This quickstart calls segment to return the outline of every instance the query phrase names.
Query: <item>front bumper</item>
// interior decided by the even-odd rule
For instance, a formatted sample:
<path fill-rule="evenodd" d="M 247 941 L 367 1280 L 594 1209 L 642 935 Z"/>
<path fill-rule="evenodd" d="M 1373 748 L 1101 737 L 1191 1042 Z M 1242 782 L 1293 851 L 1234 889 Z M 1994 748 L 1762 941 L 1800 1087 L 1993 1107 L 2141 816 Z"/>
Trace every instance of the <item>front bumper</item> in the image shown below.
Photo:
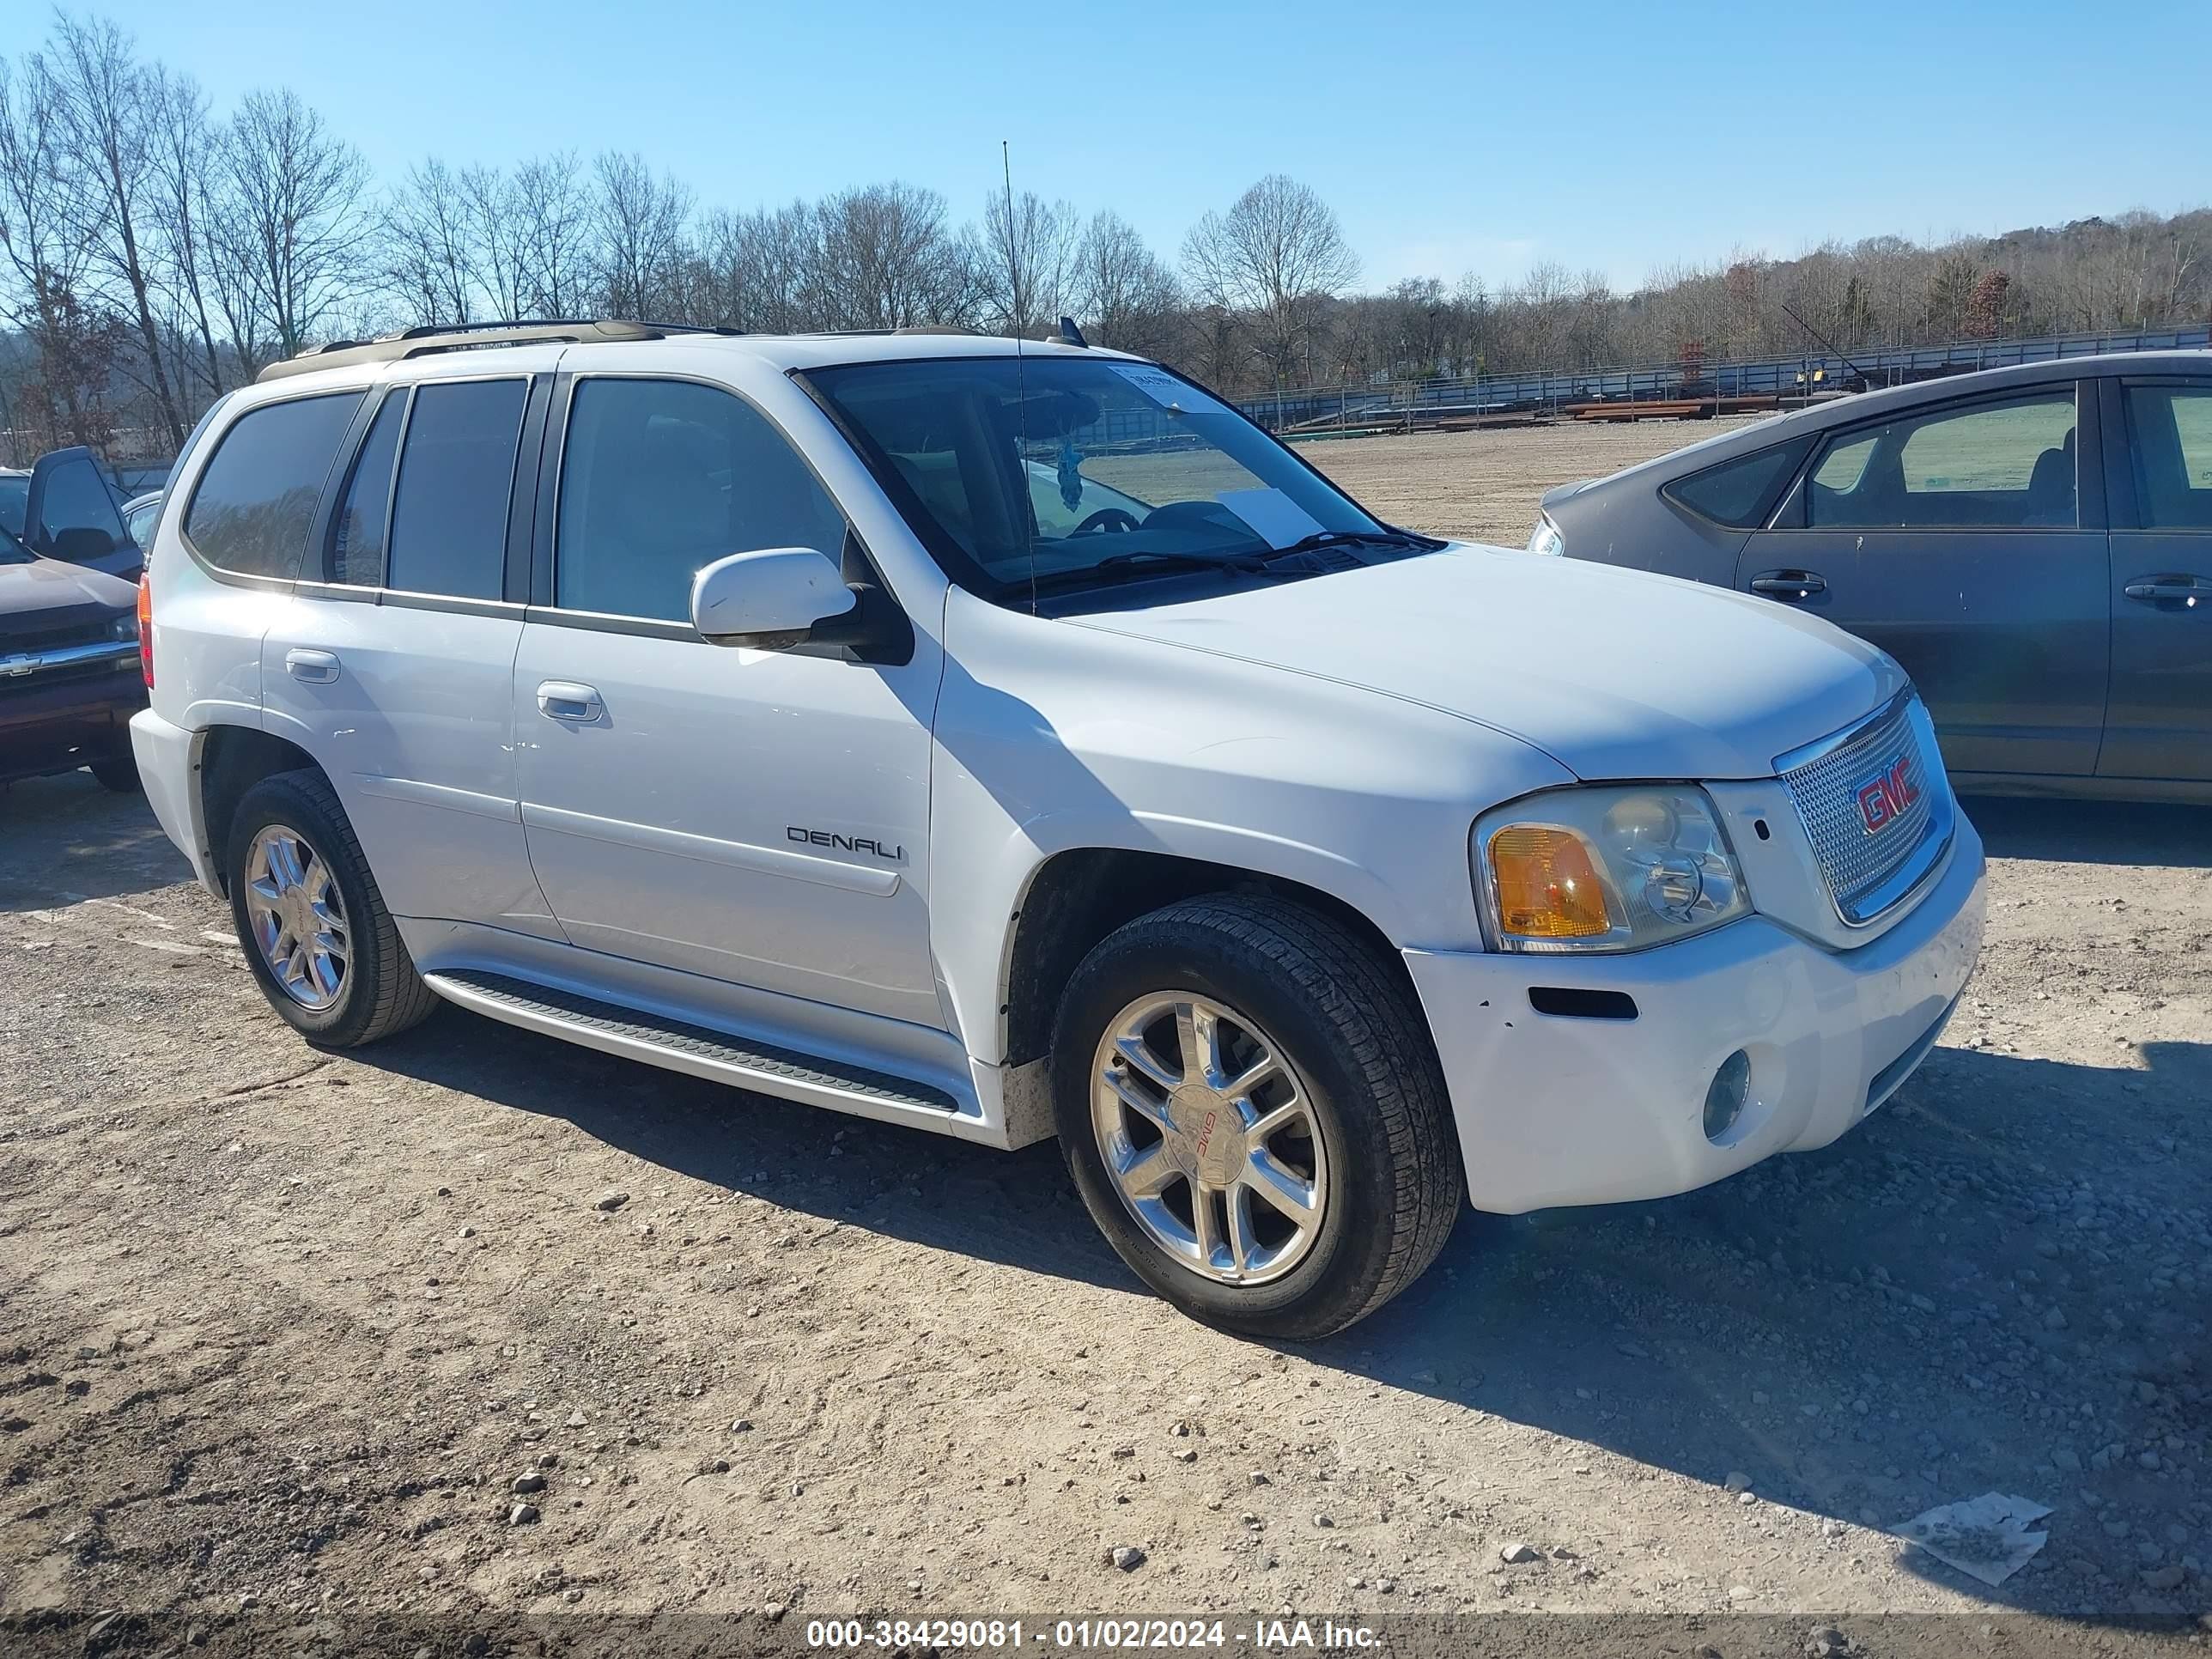
<path fill-rule="evenodd" d="M 1972 971 L 1984 917 L 1984 854 L 1978 836 L 1961 815 L 1946 866 L 1911 915 L 1857 949 L 1832 951 L 1759 915 L 1680 944 L 1613 957 L 1406 951 L 1446 1074 L 1474 1206 L 1500 1213 L 1671 1195 L 1712 1182 L 1777 1152 L 1827 1146 L 1881 1103 L 1925 1054 Z M 1751 1058 L 1750 1097 L 1735 1126 L 1716 1145 L 1703 1131 L 1704 1097 L 1717 1066 L 1739 1048 Z M 1633 1019 L 1538 1014 L 1531 988 L 1625 992 L 1636 1004 Z"/>

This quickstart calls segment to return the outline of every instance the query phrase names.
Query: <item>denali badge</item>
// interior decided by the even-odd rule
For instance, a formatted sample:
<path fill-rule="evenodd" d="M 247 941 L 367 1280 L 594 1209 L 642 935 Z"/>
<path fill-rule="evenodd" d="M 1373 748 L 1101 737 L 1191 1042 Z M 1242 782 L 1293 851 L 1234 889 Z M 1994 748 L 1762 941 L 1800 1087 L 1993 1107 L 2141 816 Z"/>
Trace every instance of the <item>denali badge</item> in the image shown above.
<path fill-rule="evenodd" d="M 787 838 L 792 842 L 853 852 L 866 853 L 891 862 L 905 862 L 903 846 L 885 847 L 879 840 L 866 837 L 852 837 L 822 830 L 787 825 Z"/>
<path fill-rule="evenodd" d="M 1919 798 L 1919 790 L 1909 777 L 1909 756 L 1899 755 L 1879 773 L 1855 787 L 1854 794 L 1868 835 L 1882 831 L 1903 815 Z"/>

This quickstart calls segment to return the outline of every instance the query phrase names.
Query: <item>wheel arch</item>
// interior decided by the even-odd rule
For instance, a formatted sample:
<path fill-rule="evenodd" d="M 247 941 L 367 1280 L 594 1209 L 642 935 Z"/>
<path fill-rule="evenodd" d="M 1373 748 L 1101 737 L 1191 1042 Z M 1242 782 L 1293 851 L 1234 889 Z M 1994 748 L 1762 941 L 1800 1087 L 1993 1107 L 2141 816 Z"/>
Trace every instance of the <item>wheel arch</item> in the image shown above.
<path fill-rule="evenodd" d="M 1300 905 L 1335 922 L 1372 950 L 1379 965 L 1420 1005 L 1401 953 L 1382 927 L 1359 908 L 1338 895 L 1292 878 L 1176 854 L 1100 846 L 1065 848 L 1041 860 L 1030 872 L 1008 924 L 998 981 L 1000 1038 L 1006 1066 L 1018 1066 L 1046 1057 L 1062 990 L 1081 961 L 1101 940 L 1127 922 L 1174 902 L 1211 892 L 1266 893 Z"/>
<path fill-rule="evenodd" d="M 226 893 L 228 876 L 226 858 L 231 828 L 240 802 L 256 782 L 279 773 L 304 769 L 323 772 L 313 756 L 295 744 L 258 727 L 221 722 L 207 728 L 201 735 L 197 758 L 204 850 L 208 866 Z"/>

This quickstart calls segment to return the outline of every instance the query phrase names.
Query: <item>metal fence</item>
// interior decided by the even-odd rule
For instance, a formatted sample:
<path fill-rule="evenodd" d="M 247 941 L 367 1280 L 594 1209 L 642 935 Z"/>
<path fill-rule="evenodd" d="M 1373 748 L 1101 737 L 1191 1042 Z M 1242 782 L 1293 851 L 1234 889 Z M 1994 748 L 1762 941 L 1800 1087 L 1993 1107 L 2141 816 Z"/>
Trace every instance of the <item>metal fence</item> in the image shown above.
<path fill-rule="evenodd" d="M 2112 352 L 2212 347 L 2212 327 L 2087 333 L 1997 341 L 1961 341 L 1918 347 L 1855 349 L 1846 356 L 1824 352 L 1735 362 L 1534 372 L 1409 383 L 1294 391 L 1237 404 L 1246 416 L 1272 430 L 1327 422 L 1349 426 L 1422 416 L 1535 413 L 1575 404 L 1802 396 L 1824 391 L 1891 384 L 2027 362 Z"/>

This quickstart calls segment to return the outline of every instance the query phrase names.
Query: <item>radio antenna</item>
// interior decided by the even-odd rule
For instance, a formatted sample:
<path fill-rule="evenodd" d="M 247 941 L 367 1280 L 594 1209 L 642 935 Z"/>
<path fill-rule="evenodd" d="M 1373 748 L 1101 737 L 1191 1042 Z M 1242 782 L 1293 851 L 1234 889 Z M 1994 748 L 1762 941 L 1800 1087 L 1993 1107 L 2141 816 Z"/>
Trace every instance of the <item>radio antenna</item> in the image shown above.
<path fill-rule="evenodd" d="M 1013 483 L 1023 525 L 1029 570 L 1032 614 L 1038 609 L 1035 556 L 1036 522 L 1030 495 L 1026 449 L 1026 398 L 1021 276 L 1008 141 L 1002 139 L 1002 179 L 1005 207 L 1004 247 L 1009 276 L 1008 318 L 1014 338 L 1017 374 L 1017 415 Z"/>

